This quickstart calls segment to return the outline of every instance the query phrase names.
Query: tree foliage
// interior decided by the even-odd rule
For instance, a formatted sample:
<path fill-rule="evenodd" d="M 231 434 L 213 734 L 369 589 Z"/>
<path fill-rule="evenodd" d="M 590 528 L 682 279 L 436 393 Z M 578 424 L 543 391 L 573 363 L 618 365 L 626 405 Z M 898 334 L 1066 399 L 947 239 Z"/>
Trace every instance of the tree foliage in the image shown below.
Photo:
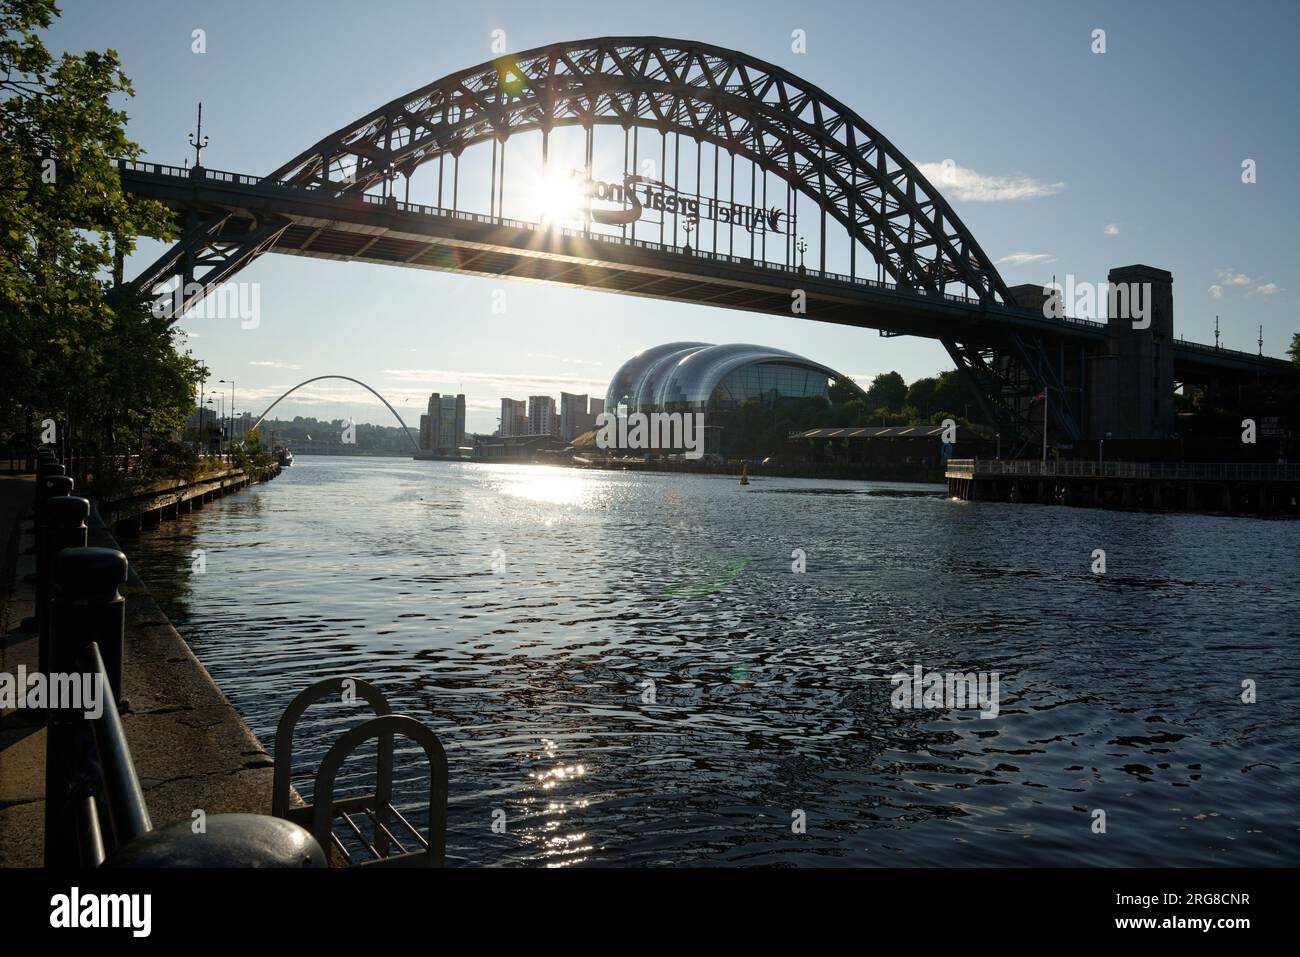
<path fill-rule="evenodd" d="M 866 393 L 867 406 L 889 410 L 901 410 L 906 403 L 908 387 L 902 376 L 896 370 L 875 376 Z"/>
<path fill-rule="evenodd" d="M 121 189 L 116 160 L 137 158 L 140 148 L 125 136 L 126 113 L 114 105 L 134 93 L 114 50 L 52 56 L 38 35 L 59 13 L 53 0 L 0 0 L 0 273 L 0 350 L 6 371 L 0 382 L 0 422 L 11 437 L 44 416 L 71 423 L 97 445 L 114 446 L 117 429 L 164 430 L 180 427 L 191 406 L 200 364 L 178 352 L 174 330 L 153 316 L 140 295 L 107 280 L 116 256 L 128 255 L 140 235 L 166 240 L 174 233 L 170 213 L 160 204 L 132 199 Z"/>

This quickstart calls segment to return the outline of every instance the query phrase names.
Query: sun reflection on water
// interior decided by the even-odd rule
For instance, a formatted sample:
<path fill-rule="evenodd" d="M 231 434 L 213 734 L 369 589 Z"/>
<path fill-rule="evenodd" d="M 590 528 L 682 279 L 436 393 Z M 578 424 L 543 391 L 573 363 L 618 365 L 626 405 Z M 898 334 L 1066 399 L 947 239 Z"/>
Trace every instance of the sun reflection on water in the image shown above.
<path fill-rule="evenodd" d="M 564 832 L 573 826 L 567 816 L 587 809 L 591 803 L 587 797 L 547 797 L 543 812 L 544 820 L 537 829 L 534 839 L 540 846 L 541 855 L 547 867 L 563 867 L 583 863 L 594 849 L 586 831 Z M 543 792 L 549 792 L 563 785 L 573 785 L 587 776 L 587 766 L 580 763 L 557 763 L 545 770 L 533 772 L 530 776 Z M 541 742 L 541 753 L 536 757 L 548 762 L 556 761 L 559 755 L 559 748 L 556 740 L 543 738 Z"/>
<path fill-rule="evenodd" d="M 548 467 L 539 467 L 513 475 L 500 486 L 501 493 L 511 497 L 552 504 L 581 506 L 589 504 L 599 484 L 590 477 L 578 475 Z"/>

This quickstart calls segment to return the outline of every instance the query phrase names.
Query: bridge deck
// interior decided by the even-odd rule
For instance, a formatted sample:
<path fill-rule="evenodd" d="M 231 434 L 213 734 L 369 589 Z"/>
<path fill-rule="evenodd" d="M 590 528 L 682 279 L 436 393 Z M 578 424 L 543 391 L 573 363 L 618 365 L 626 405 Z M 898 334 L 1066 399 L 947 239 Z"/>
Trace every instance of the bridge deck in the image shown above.
<path fill-rule="evenodd" d="M 318 258 L 388 264 L 484 276 L 557 283 L 575 287 L 787 316 L 792 314 L 792 290 L 807 292 L 807 319 L 879 330 L 886 334 L 957 340 L 998 335 L 1000 330 L 1034 331 L 1063 339 L 1104 342 L 1106 324 L 1078 319 L 1051 319 L 1034 310 L 1001 305 L 989 306 L 969 298 L 839 274 L 700 250 L 692 251 L 639 239 L 553 227 L 370 195 L 338 197 L 253 176 L 213 170 L 194 170 L 144 163 L 122 163 L 122 185 L 132 194 L 161 201 L 179 212 L 213 210 L 231 212 L 221 236 L 235 241 L 254 220 L 279 217 L 289 224 L 267 251 Z M 1174 343 L 1176 372 L 1180 379 L 1210 373 L 1278 374 L 1290 365 L 1282 360 L 1180 341 Z"/>

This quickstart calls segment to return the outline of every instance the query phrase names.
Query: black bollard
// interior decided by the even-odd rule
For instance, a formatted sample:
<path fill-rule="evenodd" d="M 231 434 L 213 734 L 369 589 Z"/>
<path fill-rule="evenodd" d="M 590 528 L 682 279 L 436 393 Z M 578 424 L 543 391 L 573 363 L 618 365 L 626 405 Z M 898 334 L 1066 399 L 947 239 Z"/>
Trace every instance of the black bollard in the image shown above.
<path fill-rule="evenodd" d="M 30 551 L 34 554 L 40 556 L 40 544 L 43 528 L 41 517 L 39 513 L 39 502 L 52 497 L 65 496 L 71 496 L 75 484 L 69 476 L 48 476 L 41 480 L 38 490 L 38 515 L 33 527 L 34 537 L 34 544 Z M 37 583 L 39 579 L 38 573 L 34 572 L 24 577 L 26 582 Z"/>
<path fill-rule="evenodd" d="M 206 817 L 203 832 L 194 833 L 192 821 L 181 821 L 148 833 L 126 844 L 108 858 L 104 866 L 116 868 L 326 868 L 328 864 L 325 852 L 312 834 L 301 826 L 277 817 L 248 814 L 217 814 Z"/>
<path fill-rule="evenodd" d="M 39 670 L 47 675 L 51 668 L 50 650 L 51 642 L 51 600 L 54 594 L 54 558 L 64 548 L 82 548 L 86 547 L 88 530 L 85 523 L 90 507 L 87 499 L 71 496 L 56 496 L 41 501 L 37 515 L 38 539 L 36 597 L 35 606 L 39 638 L 38 643 Z"/>
<path fill-rule="evenodd" d="M 47 476 L 39 481 L 38 499 L 42 499 L 59 496 L 71 495 L 76 483 L 70 476 L 56 474 Z"/>
<path fill-rule="evenodd" d="M 83 674 L 86 664 L 84 652 L 91 641 L 99 644 L 109 687 L 103 689 L 104 721 L 117 722 L 117 691 L 120 686 L 122 636 L 124 628 L 124 602 L 117 589 L 127 576 L 127 558 L 115 549 L 79 547 L 60 550 L 53 560 L 54 595 L 51 606 L 47 664 L 41 667 L 53 687 L 53 676 Z M 46 733 L 45 867 L 76 867 L 82 859 L 77 810 L 99 791 L 109 769 L 98 767 L 93 736 L 83 710 L 51 708 Z M 141 830 L 148 830 L 147 811 L 140 812 Z"/>
<path fill-rule="evenodd" d="M 54 670 L 71 670 L 85 646 L 92 641 L 98 644 L 114 702 L 122 700 L 121 684 L 125 621 L 125 600 L 118 590 L 128 579 L 128 562 L 126 556 L 116 549 L 83 546 L 63 548 L 53 559 L 54 590 L 51 617 L 51 648 L 50 667 Z"/>
<path fill-rule="evenodd" d="M 55 461 L 49 459 L 37 462 L 36 479 L 34 493 L 34 501 L 38 506 L 43 496 L 43 483 L 46 478 L 65 475 L 66 471 L 63 466 Z"/>

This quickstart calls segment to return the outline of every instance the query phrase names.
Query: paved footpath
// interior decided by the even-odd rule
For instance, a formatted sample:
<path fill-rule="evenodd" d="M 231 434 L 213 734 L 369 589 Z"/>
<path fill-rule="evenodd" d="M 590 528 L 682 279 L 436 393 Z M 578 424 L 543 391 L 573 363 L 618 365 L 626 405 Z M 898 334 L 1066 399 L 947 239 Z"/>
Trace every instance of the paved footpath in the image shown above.
<path fill-rule="evenodd" d="M 215 684 L 154 601 L 133 569 L 122 592 L 126 599 L 127 632 L 124 653 L 124 693 L 131 706 L 122 720 L 155 828 L 190 818 L 196 808 L 208 813 L 270 813 L 272 774 L 272 759 Z M 42 865 L 45 731 L 29 711 L 0 711 L 0 868 Z M 35 586 L 22 580 L 34 569 L 30 514 L 34 488 L 32 476 L 0 475 L 0 629 L 0 670 L 14 675 L 19 664 L 37 670 L 37 638 L 34 631 L 22 629 L 22 622 L 33 614 Z M 95 523 L 90 530 L 89 545 L 119 547 L 108 530 Z"/>
<path fill-rule="evenodd" d="M 40 720 L 30 712 L 0 709 L 0 866 L 39 866 L 42 852 L 45 734 Z M 20 664 L 35 672 L 37 665 L 37 637 L 34 630 L 23 630 L 22 623 L 34 614 L 35 585 L 24 581 L 25 576 L 35 571 L 35 556 L 27 553 L 33 541 L 31 531 L 31 509 L 35 486 L 33 475 L 0 475 L 0 581 L 0 671 L 15 675 Z"/>

